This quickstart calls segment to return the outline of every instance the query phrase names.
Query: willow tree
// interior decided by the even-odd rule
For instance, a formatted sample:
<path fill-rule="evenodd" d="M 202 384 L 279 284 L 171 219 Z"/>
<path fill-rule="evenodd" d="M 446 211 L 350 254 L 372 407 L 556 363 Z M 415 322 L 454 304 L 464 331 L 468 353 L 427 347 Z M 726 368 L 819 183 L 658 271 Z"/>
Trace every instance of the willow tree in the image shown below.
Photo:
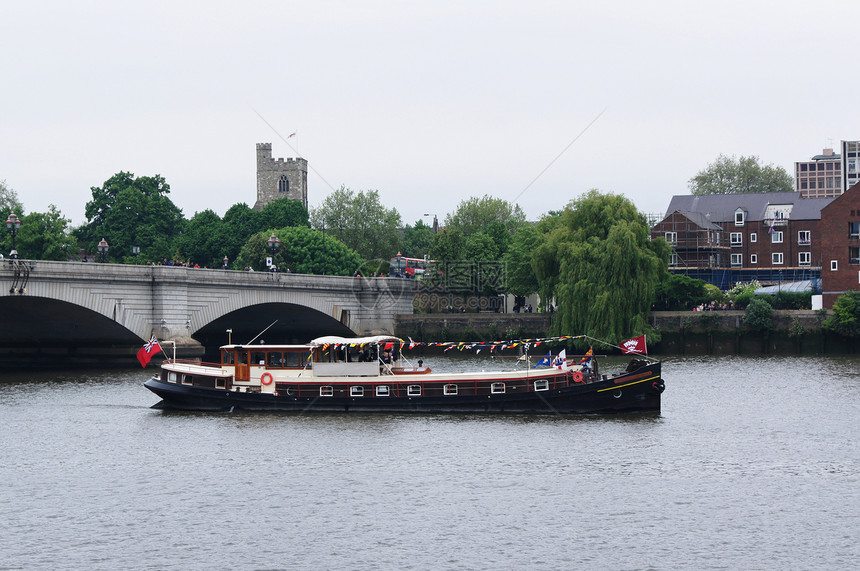
<path fill-rule="evenodd" d="M 540 284 L 542 296 L 554 296 L 557 306 L 553 326 L 557 334 L 586 334 L 614 343 L 651 331 L 647 319 L 659 283 L 666 275 L 670 251 L 664 240 L 649 240 L 649 227 L 645 218 L 627 198 L 591 190 L 586 195 L 572 202 L 561 212 L 535 255 L 534 268 Z"/>

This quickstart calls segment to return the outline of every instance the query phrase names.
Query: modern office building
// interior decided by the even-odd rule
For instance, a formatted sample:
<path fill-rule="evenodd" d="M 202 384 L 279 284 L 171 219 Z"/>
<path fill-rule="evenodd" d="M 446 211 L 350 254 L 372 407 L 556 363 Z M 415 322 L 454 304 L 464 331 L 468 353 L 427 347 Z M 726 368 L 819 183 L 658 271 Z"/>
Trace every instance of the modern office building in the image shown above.
<path fill-rule="evenodd" d="M 839 196 L 844 191 L 842 178 L 843 168 L 841 155 L 834 153 L 833 149 L 827 147 L 821 154 L 813 157 L 808 161 L 795 163 L 795 181 L 796 189 L 805 198 L 822 198 Z"/>

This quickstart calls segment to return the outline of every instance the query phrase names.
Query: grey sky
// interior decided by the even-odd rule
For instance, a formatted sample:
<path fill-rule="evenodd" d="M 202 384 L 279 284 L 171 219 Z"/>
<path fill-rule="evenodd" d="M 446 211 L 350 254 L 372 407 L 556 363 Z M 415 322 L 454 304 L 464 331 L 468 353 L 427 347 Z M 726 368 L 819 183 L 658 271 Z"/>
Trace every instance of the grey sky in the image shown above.
<path fill-rule="evenodd" d="M 255 143 L 272 141 L 275 158 L 297 154 L 267 124 L 284 136 L 310 162 L 309 201 L 313 207 L 340 184 L 355 190 L 374 189 L 411 224 L 427 212 L 445 216 L 464 198 L 488 194 L 512 201 L 600 112 L 604 113 L 518 200 L 532 220 L 593 188 L 628 196 L 643 212 L 662 212 L 673 194 L 687 193 L 687 180 L 719 155 L 752 155 L 788 169 L 842 139 L 860 139 L 855 106 L 859 78 L 854 71 L 860 3 L 840 0 L 823 4 L 796 1 L 510 2 L 439 1 L 435 2 L 124 2 L 14 2 L 0 0 L 0 111 L 0 178 L 16 191 L 28 212 L 43 211 L 52 203 L 79 225 L 91 190 L 121 169 L 139 176 L 161 174 L 171 186 L 171 198 L 188 217 L 209 207 L 221 215 L 236 202 L 255 202 Z"/>

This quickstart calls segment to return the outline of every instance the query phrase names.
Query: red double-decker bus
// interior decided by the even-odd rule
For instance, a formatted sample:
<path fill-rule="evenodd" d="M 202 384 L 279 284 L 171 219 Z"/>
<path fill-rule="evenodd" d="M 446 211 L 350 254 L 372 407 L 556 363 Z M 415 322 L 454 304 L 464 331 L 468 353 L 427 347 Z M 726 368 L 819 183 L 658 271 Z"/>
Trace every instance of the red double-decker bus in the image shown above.
<path fill-rule="evenodd" d="M 389 269 L 389 277 L 401 277 L 415 279 L 422 279 L 427 268 L 432 261 L 425 259 L 403 257 L 399 252 L 395 257 L 390 260 Z"/>

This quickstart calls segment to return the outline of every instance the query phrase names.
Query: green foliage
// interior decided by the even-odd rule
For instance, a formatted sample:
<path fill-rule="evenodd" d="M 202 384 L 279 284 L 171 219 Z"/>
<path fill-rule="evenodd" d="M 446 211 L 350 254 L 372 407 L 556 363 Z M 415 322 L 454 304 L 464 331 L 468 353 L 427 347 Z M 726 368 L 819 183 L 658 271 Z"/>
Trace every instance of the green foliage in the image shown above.
<path fill-rule="evenodd" d="M 542 243 L 544 236 L 535 225 L 523 224 L 511 238 L 510 246 L 503 259 L 505 264 L 507 293 L 519 296 L 527 296 L 537 292 L 539 288 L 539 283 L 534 268 L 535 253 Z"/>
<path fill-rule="evenodd" d="M 401 223 L 400 215 L 395 208 L 388 209 L 381 203 L 378 191 L 374 190 L 355 192 L 343 187 L 328 195 L 319 208 L 312 209 L 311 218 L 313 229 L 324 230 L 332 237 L 341 241 L 365 259 L 391 259 L 400 249 L 398 229 Z"/>
<path fill-rule="evenodd" d="M 432 228 L 424 224 L 422 220 L 418 220 L 414 226 L 406 225 L 403 232 L 401 248 L 400 252 L 406 257 L 415 258 L 422 258 L 428 256 L 435 237 L 435 233 Z"/>
<path fill-rule="evenodd" d="M 446 228 L 456 229 L 467 235 L 482 232 L 499 237 L 515 230 L 525 222 L 525 214 L 521 207 L 505 200 L 485 195 L 480 198 L 474 197 L 461 201 L 454 213 L 447 215 L 445 221 Z M 494 225 L 500 226 L 501 230 L 487 230 Z"/>
<path fill-rule="evenodd" d="M 839 296 L 833 306 L 833 315 L 825 320 L 823 324 L 825 329 L 835 332 L 847 337 L 856 337 L 860 336 L 860 292 L 856 291 L 848 291 Z"/>
<path fill-rule="evenodd" d="M 120 172 L 109 179 L 100 187 L 92 187 L 92 200 L 86 204 L 85 212 L 88 222 L 76 230 L 75 234 L 84 244 L 88 252 L 95 252 L 98 243 L 103 237 L 110 246 L 108 260 L 127 260 L 131 255 L 133 245 L 141 248 L 140 261 L 155 261 L 173 256 L 172 241 L 182 230 L 185 221 L 179 208 L 174 205 L 168 196 L 169 186 L 161 175 L 135 178 L 132 173 Z"/>
<path fill-rule="evenodd" d="M 812 297 L 812 292 L 786 292 L 782 291 L 773 296 L 766 296 L 773 298 L 773 305 L 775 309 L 786 310 L 796 310 L 811 309 L 812 303 L 811 301 Z"/>
<path fill-rule="evenodd" d="M 39 260 L 51 260 L 66 261 L 70 255 L 76 254 L 77 242 L 70 233 L 70 220 L 63 217 L 55 205 L 51 204 L 47 213 L 32 213 L 22 218 L 22 223 L 16 237 L 16 245 L 21 257 Z"/>
<path fill-rule="evenodd" d="M 693 195 L 775 192 L 794 192 L 794 179 L 784 168 L 772 165 L 761 165 L 757 156 L 753 156 L 737 158 L 720 155 L 714 162 L 689 180 L 689 187 Z"/>
<path fill-rule="evenodd" d="M 561 214 L 560 221 L 536 252 L 535 272 L 541 285 L 541 294 L 545 299 L 556 298 L 558 310 L 554 317 L 553 330 L 560 334 L 586 334 L 614 343 L 652 330 L 646 320 L 656 295 L 658 283 L 665 279 L 670 251 L 664 240 L 650 241 L 647 221 L 625 197 L 591 190 L 581 198 L 570 203 Z"/>
<path fill-rule="evenodd" d="M 16 193 L 12 188 L 8 187 L 6 181 L 4 180 L 0 182 L 0 215 L 2 219 L 1 223 L 5 221 L 11 213 L 15 213 L 19 218 L 25 216 L 23 204 L 19 200 Z"/>
<path fill-rule="evenodd" d="M 653 309 L 660 310 L 679 311 L 690 310 L 699 305 L 710 301 L 711 294 L 706 287 L 708 284 L 702 280 L 692 278 L 679 274 L 669 274 L 667 278 L 658 284 L 656 301 Z"/>
<path fill-rule="evenodd" d="M 362 266 L 362 260 L 360 256 L 337 239 L 327 235 L 323 242 L 323 233 L 304 226 L 293 226 L 273 230 L 280 240 L 280 246 L 273 257 L 273 263 L 282 271 L 290 270 L 295 273 L 337 275 L 346 276 L 351 275 Z M 271 254 L 266 243 L 271 232 L 267 231 L 252 235 L 240 251 L 235 268 L 249 267 L 257 271 L 267 271 L 266 260 Z"/>
<path fill-rule="evenodd" d="M 215 268 L 220 267 L 223 258 L 228 252 L 233 253 L 226 247 L 227 241 L 221 218 L 213 211 L 209 209 L 197 213 L 186 223 L 184 232 L 175 240 L 175 246 L 185 260 L 206 267 Z"/>
<path fill-rule="evenodd" d="M 269 229 L 297 226 L 310 226 L 308 210 L 300 201 L 287 198 L 281 198 L 266 205 L 259 214 L 257 231 L 265 231 Z"/>
<path fill-rule="evenodd" d="M 753 331 L 766 332 L 772 330 L 774 326 L 772 321 L 773 307 L 765 300 L 758 298 L 752 300 L 747 307 L 743 319 L 744 326 Z"/>
<path fill-rule="evenodd" d="M 803 326 L 800 321 L 797 317 L 793 317 L 791 321 L 789 332 L 789 337 L 796 338 L 803 336 L 807 332 Z"/>

